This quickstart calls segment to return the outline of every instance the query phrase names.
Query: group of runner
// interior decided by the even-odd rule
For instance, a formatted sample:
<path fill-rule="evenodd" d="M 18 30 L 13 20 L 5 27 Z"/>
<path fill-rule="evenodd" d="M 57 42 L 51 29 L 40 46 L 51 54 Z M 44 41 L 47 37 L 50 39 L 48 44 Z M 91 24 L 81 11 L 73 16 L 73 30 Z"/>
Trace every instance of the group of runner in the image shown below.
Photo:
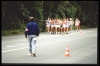
<path fill-rule="evenodd" d="M 77 17 L 75 20 L 75 21 L 71 18 L 66 18 L 62 19 L 54 18 L 55 19 L 51 18 L 48 18 L 45 23 L 46 25 L 47 33 L 54 34 L 68 34 L 72 32 L 72 29 L 75 24 L 75 26 L 77 31 L 77 33 L 80 27 L 80 21 Z"/>

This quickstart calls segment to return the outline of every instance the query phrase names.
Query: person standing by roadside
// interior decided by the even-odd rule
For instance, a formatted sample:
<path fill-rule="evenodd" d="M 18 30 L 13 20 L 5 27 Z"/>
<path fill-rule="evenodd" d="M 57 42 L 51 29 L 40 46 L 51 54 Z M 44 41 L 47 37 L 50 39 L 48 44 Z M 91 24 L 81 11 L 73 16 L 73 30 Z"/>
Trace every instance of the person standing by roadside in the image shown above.
<path fill-rule="evenodd" d="M 36 57 L 36 39 L 38 38 L 40 30 L 38 24 L 34 21 L 34 17 L 30 17 L 29 19 L 29 23 L 27 23 L 25 33 L 25 38 L 27 39 L 28 37 L 29 47 L 29 54 L 27 54 L 35 57 Z"/>
<path fill-rule="evenodd" d="M 75 21 L 76 30 L 78 33 L 79 28 L 80 24 L 79 26 L 80 22 L 77 17 Z"/>
<path fill-rule="evenodd" d="M 48 18 L 45 23 L 46 25 L 47 34 L 50 33 L 50 18 Z"/>
<path fill-rule="evenodd" d="M 79 26 L 78 24 L 79 31 L 80 29 L 80 20 L 78 18 Z"/>
<path fill-rule="evenodd" d="M 70 24 L 69 18 L 66 18 L 66 34 L 69 34 L 69 30 Z"/>

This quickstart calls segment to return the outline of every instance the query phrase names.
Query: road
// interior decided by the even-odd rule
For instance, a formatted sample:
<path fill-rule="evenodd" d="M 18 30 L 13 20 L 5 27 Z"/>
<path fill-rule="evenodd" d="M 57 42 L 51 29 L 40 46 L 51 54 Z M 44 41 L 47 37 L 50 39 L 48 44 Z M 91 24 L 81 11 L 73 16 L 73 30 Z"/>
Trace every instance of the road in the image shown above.
<path fill-rule="evenodd" d="M 28 42 L 24 35 L 24 34 L 19 35 L 15 35 L 7 36 L 2 37 L 2 46 L 1 44 L 2 52 L 2 61 L 0 62 L 5 63 L 14 63 L 31 64 L 97 64 L 97 28 L 90 28 L 88 29 L 82 29 L 82 33 L 78 32 L 77 33 L 74 29 L 72 32 L 73 33 L 62 35 L 57 35 L 42 33 L 40 33 L 40 35 L 37 40 L 36 51 L 36 57 L 28 56 L 27 54 L 29 53 L 28 48 Z M 66 46 L 68 46 L 69 50 L 69 52 L 70 56 L 64 56 L 64 55 L 66 51 Z"/>

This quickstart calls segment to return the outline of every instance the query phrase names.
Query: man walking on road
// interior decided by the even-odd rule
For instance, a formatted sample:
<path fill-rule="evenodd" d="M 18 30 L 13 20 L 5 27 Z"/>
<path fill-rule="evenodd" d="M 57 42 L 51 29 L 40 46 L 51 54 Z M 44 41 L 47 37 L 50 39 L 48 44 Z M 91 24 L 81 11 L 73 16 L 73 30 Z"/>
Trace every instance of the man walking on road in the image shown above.
<path fill-rule="evenodd" d="M 37 23 L 34 21 L 34 17 L 30 17 L 29 20 L 29 22 L 26 27 L 25 34 L 26 40 L 28 37 L 29 47 L 29 52 L 31 53 L 27 54 L 35 57 L 36 55 L 36 39 L 38 38 L 39 34 L 40 30 L 39 32 L 39 27 Z"/>

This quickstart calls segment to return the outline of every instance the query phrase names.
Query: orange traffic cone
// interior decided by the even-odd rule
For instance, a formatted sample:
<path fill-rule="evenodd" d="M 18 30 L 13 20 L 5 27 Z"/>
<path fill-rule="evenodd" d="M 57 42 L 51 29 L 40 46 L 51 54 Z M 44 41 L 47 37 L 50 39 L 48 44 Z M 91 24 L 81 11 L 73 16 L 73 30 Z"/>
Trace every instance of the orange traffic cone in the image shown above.
<path fill-rule="evenodd" d="M 69 51 L 68 45 L 66 48 L 66 51 L 64 55 L 66 56 L 70 56 Z"/>

